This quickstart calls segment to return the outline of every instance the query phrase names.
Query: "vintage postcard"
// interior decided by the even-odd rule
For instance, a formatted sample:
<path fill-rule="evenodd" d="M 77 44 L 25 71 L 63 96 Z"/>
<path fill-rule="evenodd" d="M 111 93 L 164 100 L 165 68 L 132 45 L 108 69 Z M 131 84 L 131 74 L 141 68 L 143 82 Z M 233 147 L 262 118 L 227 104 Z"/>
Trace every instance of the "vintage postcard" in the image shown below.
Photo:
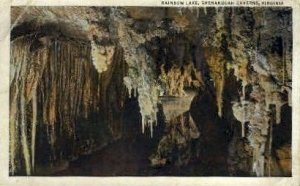
<path fill-rule="evenodd" d="M 299 138 L 300 94 L 299 59 L 300 3 L 296 1 L 272 0 L 196 0 L 106 1 L 33 1 L 6 1 L 1 5 L 0 54 L 1 92 L 0 96 L 1 110 L 1 168 L 0 185 L 167 185 L 300 185 L 299 154 Z"/>

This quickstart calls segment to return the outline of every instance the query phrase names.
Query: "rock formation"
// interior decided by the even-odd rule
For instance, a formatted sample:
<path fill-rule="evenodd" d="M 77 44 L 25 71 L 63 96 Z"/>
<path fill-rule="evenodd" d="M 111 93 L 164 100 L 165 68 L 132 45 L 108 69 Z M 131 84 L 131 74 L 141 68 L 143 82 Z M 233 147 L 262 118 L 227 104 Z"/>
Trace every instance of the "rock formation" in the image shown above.
<path fill-rule="evenodd" d="M 291 144 L 292 70 L 292 12 L 290 8 L 247 8 L 228 7 L 222 8 L 84 7 L 12 7 L 12 14 L 10 85 L 10 175 L 37 175 L 41 169 L 54 167 L 77 158 L 81 155 L 91 153 L 124 138 L 124 103 L 130 99 L 136 99 L 140 110 L 136 114 L 141 116 L 140 132 L 158 141 L 157 146 L 151 154 L 149 163 L 155 167 L 164 167 L 169 164 L 183 170 L 193 161 L 199 162 L 209 158 L 209 152 L 205 152 L 205 148 L 222 146 L 225 150 L 216 153 L 215 158 L 219 160 L 226 171 L 225 175 L 266 176 L 291 175 Z M 163 123 L 164 131 L 159 131 L 158 123 Z M 279 132 L 280 126 L 284 131 L 281 137 Z M 164 118 L 158 116 L 161 111 Z M 154 135 L 156 131 L 162 135 Z"/>

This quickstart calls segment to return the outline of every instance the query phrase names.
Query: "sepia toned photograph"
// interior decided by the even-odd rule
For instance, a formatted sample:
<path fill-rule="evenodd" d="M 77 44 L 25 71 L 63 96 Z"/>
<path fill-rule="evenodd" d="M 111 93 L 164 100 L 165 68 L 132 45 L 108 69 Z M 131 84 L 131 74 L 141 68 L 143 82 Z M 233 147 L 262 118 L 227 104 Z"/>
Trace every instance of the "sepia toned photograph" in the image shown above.
<path fill-rule="evenodd" d="M 53 177 L 70 176 L 80 176 L 115 177 L 122 176 L 155 177 L 159 176 L 198 177 L 218 176 L 225 177 L 292 177 L 292 106 L 293 38 L 293 9 L 289 7 L 154 7 L 119 6 L 12 6 L 10 10 L 11 26 L 10 34 L 9 87 L 9 176 L 49 176 Z"/>

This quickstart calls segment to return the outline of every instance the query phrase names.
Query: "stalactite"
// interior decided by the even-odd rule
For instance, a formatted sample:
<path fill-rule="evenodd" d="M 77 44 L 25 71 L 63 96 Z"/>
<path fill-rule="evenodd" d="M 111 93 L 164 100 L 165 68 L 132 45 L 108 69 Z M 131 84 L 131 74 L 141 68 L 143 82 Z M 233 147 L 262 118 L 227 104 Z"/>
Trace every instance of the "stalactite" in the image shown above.
<path fill-rule="evenodd" d="M 19 169 L 20 161 L 17 165 L 15 164 L 17 160 L 15 159 L 17 152 L 19 149 L 18 139 L 18 135 L 20 135 L 21 143 L 21 151 L 20 153 L 24 159 L 25 165 L 25 171 L 29 176 L 32 172 L 31 165 L 31 156 L 29 146 L 29 141 L 27 129 L 28 125 L 27 112 L 26 105 L 28 97 L 27 93 L 29 92 L 27 85 L 32 88 L 34 77 L 33 73 L 27 71 L 31 64 L 31 60 L 32 56 L 30 56 L 29 49 L 30 43 L 28 40 L 16 39 L 12 44 L 13 49 L 11 54 L 12 64 L 13 69 L 10 76 L 11 80 L 11 91 L 10 93 L 13 99 L 11 103 L 11 108 L 10 125 L 10 144 L 11 160 L 10 159 L 12 175 Z M 20 134 L 16 131 L 20 130 Z M 18 106 L 22 107 L 19 110 Z"/>
<path fill-rule="evenodd" d="M 10 132 L 10 172 L 13 176 L 17 171 L 19 162 L 18 161 L 16 157 L 20 146 L 18 138 L 19 134 L 19 130 L 20 126 L 19 121 L 19 115 L 18 104 L 20 96 L 20 81 L 19 77 L 21 73 L 22 62 L 26 56 L 26 49 L 28 49 L 22 40 L 18 39 L 16 39 L 12 44 L 11 56 L 10 77 Z"/>
<path fill-rule="evenodd" d="M 272 154 L 272 150 L 273 134 L 273 123 L 271 120 L 270 125 L 269 137 L 269 141 L 268 152 L 269 150 L 268 157 L 268 176 L 271 176 L 271 164 Z"/>
<path fill-rule="evenodd" d="M 281 109 L 282 105 L 281 104 L 277 104 L 275 105 L 276 111 L 276 124 L 279 124 L 281 121 Z"/>
<path fill-rule="evenodd" d="M 44 123 L 47 124 L 48 133 L 48 142 L 51 147 L 51 161 L 55 161 L 61 153 L 56 146 L 57 131 L 60 130 L 60 138 L 64 134 L 68 134 L 64 137 L 74 141 L 76 137 L 75 124 L 76 118 L 83 117 L 88 117 L 88 113 L 93 110 L 96 110 L 95 105 L 90 102 L 91 97 L 95 97 L 98 92 L 98 88 L 92 88 L 90 77 L 94 71 L 90 71 L 90 64 L 86 59 L 90 54 L 90 50 L 87 50 L 88 45 L 84 44 L 72 43 L 72 41 L 60 41 L 55 39 L 50 51 L 50 56 L 40 89 L 45 94 L 43 97 L 44 101 L 43 116 Z M 70 145 L 71 149 L 75 149 L 75 143 Z M 82 105 L 83 112 L 79 112 Z M 88 76 L 83 74 L 86 73 L 90 74 Z M 59 129 L 56 128 L 58 122 Z"/>
<path fill-rule="evenodd" d="M 250 122 L 252 115 L 254 111 L 254 104 L 246 100 L 243 100 L 239 102 L 235 102 L 232 107 L 233 111 L 233 113 L 236 119 L 242 123 L 242 126 L 243 127 L 246 127 L 244 126 L 246 122 Z M 245 131 L 243 132 L 244 129 L 242 127 L 242 136 L 243 138 L 245 135 Z"/>
<path fill-rule="evenodd" d="M 279 93 L 280 89 L 270 78 L 271 75 L 275 75 L 266 57 L 259 52 L 257 48 L 254 51 L 246 53 L 247 49 L 243 44 L 236 44 L 241 46 L 237 49 L 229 47 L 235 62 L 228 67 L 234 69 L 234 74 L 237 78 L 237 80 L 242 80 L 242 91 L 240 101 L 240 108 L 236 109 L 233 105 L 234 116 L 241 122 L 242 128 L 242 132 L 245 121 L 249 122 L 248 125 L 249 130 L 247 138 L 253 149 L 253 170 L 257 176 L 265 176 L 265 159 L 264 155 L 266 150 L 265 148 L 267 140 L 265 136 L 267 136 L 269 131 L 267 130 L 270 126 L 269 121 L 270 105 L 275 105 L 275 119 L 276 123 L 280 123 L 281 106 L 284 104 Z M 245 113 L 249 105 L 244 105 L 245 95 L 245 87 L 249 84 L 256 90 L 253 90 L 250 97 L 261 102 L 255 104 L 255 109 L 250 116 L 245 115 Z M 248 68 L 248 64 L 253 67 L 253 72 Z M 240 115 L 239 115 L 235 112 L 240 112 Z M 244 48 L 244 52 L 240 51 Z M 259 84 L 259 88 L 257 88 L 257 84 Z"/>
<path fill-rule="evenodd" d="M 121 46 L 124 52 L 124 57 L 126 62 L 128 66 L 128 75 L 124 78 L 124 82 L 130 95 L 132 89 L 138 91 L 138 100 L 140 108 L 140 112 L 142 117 L 142 133 L 145 127 L 149 127 L 152 132 L 153 122 L 155 123 L 157 119 L 156 117 L 158 109 L 158 105 L 159 87 L 156 82 L 154 70 L 155 66 L 152 59 L 143 46 L 146 41 L 156 36 L 161 37 L 165 35 L 165 33 L 163 30 L 155 29 L 150 32 L 144 34 L 139 34 L 132 30 L 128 24 L 131 21 L 123 15 L 127 14 L 120 9 L 116 8 L 112 10 L 111 16 L 116 25 L 118 38 Z"/>
<path fill-rule="evenodd" d="M 35 168 L 36 150 L 36 142 L 37 124 L 41 122 L 47 130 L 47 135 L 48 143 L 51 148 L 50 163 L 56 161 L 61 155 L 61 149 L 57 145 L 57 137 L 63 137 L 75 141 L 76 135 L 75 126 L 76 118 L 85 117 L 80 111 L 82 107 L 86 114 L 98 110 L 98 104 L 91 103 L 92 97 L 96 100 L 100 100 L 99 92 L 100 84 L 95 82 L 99 82 L 100 78 L 98 73 L 90 62 L 88 56 L 90 56 L 90 46 L 86 43 L 81 43 L 70 41 L 61 41 L 54 39 L 50 42 L 49 38 L 41 38 L 37 40 L 41 42 L 43 46 L 32 51 L 28 49 L 35 47 L 26 37 L 20 37 L 12 42 L 11 57 L 11 65 L 10 84 L 11 88 L 10 117 L 10 173 L 14 174 L 24 168 L 27 175 L 32 174 Z M 21 130 L 21 152 L 25 165 L 21 165 L 16 158 L 19 148 L 18 139 L 18 131 Z M 38 110 L 39 103 L 43 103 L 42 110 Z M 70 148 L 74 149 L 76 144 L 70 144 Z M 57 131 L 61 131 L 59 135 Z"/>
<path fill-rule="evenodd" d="M 284 11 L 283 18 L 283 24 L 280 29 L 272 30 L 274 23 L 270 16 L 277 14 L 277 10 L 258 10 L 249 8 L 241 9 L 220 8 L 216 7 L 216 11 L 209 11 L 204 7 L 199 21 L 199 8 L 189 8 L 190 12 L 185 9 L 179 8 L 168 15 L 171 22 L 166 31 L 162 14 L 146 20 L 147 24 L 136 25 L 146 28 L 134 28 L 136 19 L 125 8 L 113 7 L 106 10 L 104 15 L 99 8 L 99 17 L 89 18 L 70 28 L 60 30 L 67 33 L 74 30 L 74 38 L 66 38 L 68 34 L 55 34 L 48 38 L 51 42 L 37 38 L 39 34 L 27 37 L 13 38 L 11 51 L 10 88 L 10 174 L 26 171 L 29 175 L 35 168 L 36 146 L 35 142 L 39 128 L 48 130 L 45 142 L 47 147 L 51 147 L 51 163 L 57 160 L 58 156 L 74 157 L 79 154 L 76 149 L 80 142 L 79 119 L 87 119 L 96 112 L 100 112 L 101 117 L 105 115 L 103 123 L 108 123 L 111 134 L 115 139 L 115 111 L 124 103 L 113 100 L 122 98 L 121 83 L 116 83 L 114 77 L 118 76 L 126 87 L 130 96 L 137 97 L 142 119 L 142 133 L 148 128 L 152 138 L 157 120 L 158 104 L 164 96 L 169 96 L 175 99 L 183 99 L 187 102 L 191 101 L 186 88 L 198 88 L 204 85 L 201 72 L 205 72 L 211 82 L 204 80 L 208 84 L 213 83 L 215 89 L 214 93 L 218 115 L 227 120 L 228 114 L 223 115 L 223 107 L 227 108 L 227 101 L 223 101 L 223 95 L 227 95 L 226 73 L 230 74 L 232 68 L 237 81 L 240 100 L 232 104 L 233 114 L 241 124 L 241 136 L 246 138 L 253 150 L 253 171 L 259 176 L 265 176 L 265 169 L 267 137 L 269 137 L 269 152 L 272 148 L 272 131 L 273 123 L 281 123 L 281 108 L 286 102 L 285 97 L 286 93 L 288 97 L 288 105 L 292 107 L 292 94 L 291 77 L 292 73 L 291 44 L 289 22 L 284 20 L 289 11 Z M 157 64 L 154 60 L 156 56 L 149 52 L 154 39 L 165 37 L 168 31 L 186 36 L 196 47 L 198 40 L 192 41 L 195 33 L 199 34 L 205 46 L 204 64 L 208 65 L 208 69 L 199 63 L 197 50 L 193 59 L 202 71 L 198 71 L 188 66 L 172 67 L 166 72 L 162 65 L 160 77 L 155 73 Z M 168 138 L 163 138 L 162 144 L 171 138 L 174 145 L 187 145 L 189 140 L 197 138 L 198 133 L 191 115 L 173 112 L 172 116 L 165 113 L 170 131 Z M 115 76 L 116 62 L 112 58 L 116 55 L 118 46 L 122 52 L 120 56 L 126 61 L 127 67 L 120 67 L 125 71 Z M 207 30 L 189 30 L 195 23 L 212 27 Z M 90 41 L 74 41 L 80 28 L 80 33 L 88 37 Z M 68 151 L 59 146 L 58 139 L 63 139 L 69 148 Z M 200 23 L 204 15 L 216 15 L 210 20 Z M 274 118 L 270 118 L 271 106 L 275 106 Z M 47 45 L 46 49 L 50 54 L 42 51 L 40 44 Z M 198 17 L 189 19 L 187 15 L 196 15 Z M 282 52 L 278 46 L 278 43 L 282 43 Z M 187 104 L 179 105 L 186 110 Z M 234 93 L 228 97 L 232 98 L 237 95 Z M 69 13 L 63 16 L 70 19 Z M 87 16 L 93 15 L 91 10 Z M 47 56 L 41 60 L 41 55 Z M 165 159 L 159 162 L 166 163 Z M 56 13 L 57 18 L 61 13 Z"/>
<path fill-rule="evenodd" d="M 109 66 L 112 61 L 112 59 L 114 52 L 114 47 L 112 46 L 100 46 L 95 43 L 96 42 L 92 40 L 91 43 L 91 54 L 93 63 L 98 72 L 99 73 L 100 73 L 107 70 L 108 68 L 108 64 Z"/>
<path fill-rule="evenodd" d="M 269 108 L 271 104 L 275 106 L 276 110 L 275 117 L 276 124 L 280 122 L 280 115 L 281 107 L 284 102 L 282 102 L 280 94 L 275 92 L 278 91 L 278 87 L 272 83 L 266 75 L 267 71 L 261 69 L 269 69 L 268 68 L 265 62 L 255 62 L 259 64 L 255 69 L 258 74 L 256 78 L 260 85 L 252 86 L 253 89 L 250 95 L 252 99 L 257 101 L 252 112 L 247 111 L 250 115 L 247 120 L 249 121 L 249 132 L 248 139 L 250 144 L 253 148 L 253 170 L 257 176 L 264 176 L 265 164 L 265 159 L 264 154 L 266 150 L 265 146 L 267 141 L 266 137 L 271 129 L 268 131 L 270 119 L 269 115 L 270 111 Z M 236 114 L 235 108 L 233 106 L 234 113 L 236 118 L 244 124 L 245 120 Z M 244 99 L 244 92 L 242 96 L 241 103 Z M 264 59 L 260 57 L 255 60 L 258 60 Z M 273 139 L 269 139 L 270 142 Z M 262 64 L 264 67 L 262 68 Z M 243 83 L 243 87 L 245 86 Z M 250 105 L 246 106 L 249 107 Z"/>
<path fill-rule="evenodd" d="M 32 116 L 31 135 L 31 164 L 32 170 L 34 173 L 35 161 L 35 149 L 36 133 L 37 117 L 38 113 L 37 104 L 37 87 L 41 77 L 44 69 L 45 63 L 47 60 L 48 55 L 46 49 L 44 48 L 37 51 L 36 52 L 32 58 L 33 62 L 32 64 L 35 64 L 38 68 L 35 69 L 35 71 L 30 71 L 33 72 L 33 73 L 30 84 L 32 84 L 32 86 L 25 85 L 28 87 L 32 88 L 28 91 L 28 100 L 31 100 L 32 104 Z"/>
<path fill-rule="evenodd" d="M 285 63 L 285 54 L 286 56 L 285 51 L 285 40 L 283 36 L 282 43 L 282 83 L 284 86 L 285 82 L 285 74 L 286 70 Z"/>
<path fill-rule="evenodd" d="M 245 120 L 246 119 L 242 120 L 241 123 L 241 136 L 244 137 L 245 137 L 245 121 L 244 123 Z M 245 113 L 244 104 L 243 105 L 243 116 L 245 119 Z"/>
<path fill-rule="evenodd" d="M 286 93 L 288 98 L 288 104 L 291 108 L 292 106 L 292 90 L 291 86 L 282 86 L 281 88 L 281 92 L 284 93 Z"/>
<path fill-rule="evenodd" d="M 264 157 L 266 141 L 267 141 L 266 137 L 268 134 L 269 123 L 270 119 L 269 116 L 266 103 L 265 104 L 264 90 L 258 86 L 253 86 L 253 90 L 250 94 L 252 98 L 256 100 L 256 104 L 249 101 L 243 100 L 237 103 L 234 103 L 233 107 L 233 112 L 235 117 L 242 123 L 249 122 L 248 126 L 249 128 L 249 133 L 247 137 L 253 150 L 253 172 L 255 172 L 257 176 L 264 176 L 265 165 L 264 160 L 265 162 L 265 157 Z"/>
<path fill-rule="evenodd" d="M 12 175 L 14 175 L 17 169 L 16 160 L 16 153 L 18 145 L 18 140 L 17 142 L 16 138 L 18 135 L 17 131 L 18 127 L 17 113 L 16 102 L 17 96 L 16 96 L 11 100 L 10 111 L 10 116 L 9 129 L 10 133 L 9 140 L 9 152 L 10 160 L 9 164 L 10 166 L 10 170 L 9 170 Z"/>
<path fill-rule="evenodd" d="M 246 115 L 247 113 L 245 112 L 247 112 L 245 108 L 245 99 L 246 101 L 245 97 L 245 93 L 246 95 L 245 91 L 247 83 L 248 82 L 242 81 L 242 95 L 241 100 L 243 112 L 243 120 L 241 122 L 242 133 L 241 136 L 244 137 L 245 137 L 245 129 Z"/>
<path fill-rule="evenodd" d="M 223 40 L 224 40 L 225 29 L 224 14 L 224 9 L 219 10 L 216 10 L 215 20 L 216 30 L 215 36 L 212 45 L 215 48 L 206 49 L 205 55 L 206 57 L 210 72 L 211 77 L 214 83 L 215 88 L 216 92 L 216 103 L 218 110 L 218 114 L 221 118 L 222 117 L 223 101 L 223 93 L 225 81 L 225 72 L 226 74 L 225 68 L 226 63 L 223 51 L 217 49 L 221 48 Z"/>
<path fill-rule="evenodd" d="M 172 66 L 170 70 L 166 72 L 164 68 L 164 65 L 161 65 L 160 70 L 160 74 L 159 79 L 162 85 L 162 95 L 179 97 L 186 96 L 185 90 L 183 89 L 188 88 L 198 88 L 203 85 L 203 82 L 201 72 L 194 67 L 193 63 L 188 63 L 184 65 L 183 66 L 183 70 L 182 72 L 181 67 L 177 66 L 176 65 Z"/>
<path fill-rule="evenodd" d="M 183 8 L 182 7 L 178 7 L 177 10 L 178 14 L 182 16 L 183 14 Z"/>
<path fill-rule="evenodd" d="M 216 103 L 218 110 L 218 114 L 221 118 L 222 117 L 223 99 L 223 93 L 225 81 L 225 68 L 224 70 L 225 64 L 224 57 L 222 53 L 218 51 L 209 49 L 207 49 L 205 54 L 207 59 L 207 63 L 209 67 L 210 73 L 210 75 L 214 83 L 215 90 L 216 94 Z"/>
<path fill-rule="evenodd" d="M 249 104 L 248 103 L 248 101 L 246 101 L 246 87 L 250 81 L 248 77 L 248 71 L 247 67 L 248 65 L 248 61 L 246 60 L 241 60 L 239 64 L 227 64 L 227 68 L 228 70 L 232 69 L 234 70 L 234 74 L 236 78 L 237 81 L 241 81 L 242 92 L 241 93 L 240 98 L 240 102 L 242 106 L 242 110 L 243 118 L 239 119 L 240 122 L 241 120 L 241 130 L 242 128 L 241 136 L 244 137 L 245 137 L 245 123 L 250 120 L 247 120 L 246 117 L 247 113 L 245 112 L 248 112 L 246 108 L 245 110 L 245 105 Z"/>
<path fill-rule="evenodd" d="M 218 115 L 220 117 L 222 117 L 223 111 L 223 93 L 225 81 L 224 78 L 224 71 L 221 76 L 221 80 L 217 81 L 216 84 L 216 89 L 217 91 L 216 90 L 217 99 L 216 97 L 217 101 Z"/>
<path fill-rule="evenodd" d="M 35 165 L 35 149 L 36 133 L 37 117 L 37 94 L 36 90 L 34 90 L 32 100 L 32 115 L 33 113 L 32 119 L 31 140 L 32 138 L 31 143 L 31 154 L 32 152 L 31 161 L 31 166 L 33 171 L 34 171 Z"/>
<path fill-rule="evenodd" d="M 200 14 L 199 9 L 198 7 L 188 7 L 188 9 L 193 15 L 194 13 L 194 9 L 196 12 L 196 17 L 199 18 L 199 12 Z"/>
<path fill-rule="evenodd" d="M 21 142 L 22 146 L 23 154 L 25 161 L 26 174 L 29 175 L 31 175 L 31 170 L 32 172 L 31 165 L 30 160 L 31 162 L 29 146 L 27 136 L 27 131 L 26 133 L 27 127 L 26 122 L 27 116 L 26 118 L 25 108 L 24 108 L 22 109 L 21 110 L 21 120 L 22 118 L 21 125 Z M 21 106 L 25 107 L 25 98 L 21 98 Z"/>
<path fill-rule="evenodd" d="M 29 146 L 27 136 L 27 126 L 28 128 L 27 121 L 26 112 L 25 93 L 25 80 L 23 80 L 21 87 L 20 104 L 21 110 L 20 108 L 21 120 L 21 141 L 23 154 L 25 162 L 26 173 L 27 175 L 31 175 L 31 170 L 32 172 L 30 160 L 31 162 Z M 23 62 L 22 67 L 22 71 L 24 72 L 20 75 L 23 77 L 26 77 L 26 74 L 25 74 L 27 66 L 28 61 L 25 59 Z"/>

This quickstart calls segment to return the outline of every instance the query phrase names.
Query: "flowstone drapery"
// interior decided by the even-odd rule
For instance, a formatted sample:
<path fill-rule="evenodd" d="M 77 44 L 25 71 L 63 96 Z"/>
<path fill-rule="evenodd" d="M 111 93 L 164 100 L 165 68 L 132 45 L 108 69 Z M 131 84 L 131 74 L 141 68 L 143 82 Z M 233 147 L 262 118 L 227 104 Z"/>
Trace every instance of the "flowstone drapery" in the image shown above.
<path fill-rule="evenodd" d="M 112 17 L 115 23 L 118 40 L 120 44 L 124 51 L 124 57 L 126 62 L 128 66 L 128 73 L 126 77 L 124 77 L 124 82 L 128 90 L 130 97 L 133 90 L 135 97 L 138 93 L 138 100 L 140 108 L 140 112 L 142 117 L 142 134 L 145 130 L 145 127 L 149 127 L 151 136 L 153 136 L 153 125 L 156 125 L 157 121 L 158 103 L 159 89 L 160 89 L 156 79 L 156 75 L 155 71 L 156 67 L 151 56 L 147 53 L 143 45 L 147 41 L 154 37 L 162 37 L 166 34 L 164 30 L 154 28 L 150 30 L 144 34 L 139 34 L 134 31 L 129 25 L 133 20 L 129 18 L 124 17 L 125 12 L 120 9 L 113 9 Z"/>

